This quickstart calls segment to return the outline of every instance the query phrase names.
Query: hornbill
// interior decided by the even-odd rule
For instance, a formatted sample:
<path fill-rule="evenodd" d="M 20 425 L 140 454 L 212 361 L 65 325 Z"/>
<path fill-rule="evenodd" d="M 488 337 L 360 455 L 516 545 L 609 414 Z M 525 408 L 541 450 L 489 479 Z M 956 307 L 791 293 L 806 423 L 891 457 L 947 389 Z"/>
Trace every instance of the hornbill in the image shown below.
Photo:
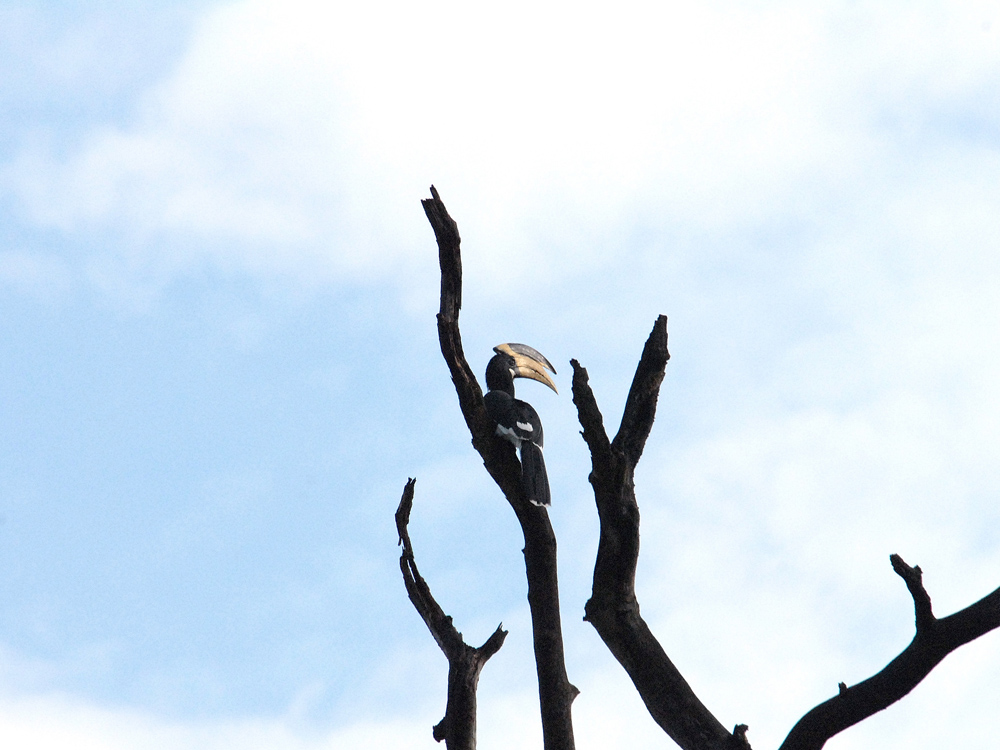
<path fill-rule="evenodd" d="M 536 411 L 530 404 L 515 398 L 514 378 L 523 377 L 543 383 L 558 393 L 555 384 L 545 370 L 556 371 L 545 357 L 531 347 L 522 344 L 508 343 L 494 347 L 495 356 L 489 362 L 486 371 L 487 392 L 484 398 L 488 415 L 496 424 L 496 434 L 514 444 L 520 452 L 522 489 L 527 499 L 536 506 L 549 506 L 551 501 L 548 481 L 542 453 L 543 439 L 542 425 Z"/>

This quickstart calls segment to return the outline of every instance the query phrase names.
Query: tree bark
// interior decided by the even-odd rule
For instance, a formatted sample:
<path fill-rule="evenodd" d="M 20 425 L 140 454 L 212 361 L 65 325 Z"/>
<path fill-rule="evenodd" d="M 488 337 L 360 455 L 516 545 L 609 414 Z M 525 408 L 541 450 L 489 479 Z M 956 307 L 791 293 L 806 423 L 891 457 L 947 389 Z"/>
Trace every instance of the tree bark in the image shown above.
<path fill-rule="evenodd" d="M 485 664 L 501 647 L 507 634 L 500 625 L 481 647 L 475 648 L 466 644 L 461 634 L 433 597 L 429 587 L 421 576 L 416 564 L 408 532 L 408 523 L 413 500 L 415 479 L 408 479 L 395 515 L 396 525 L 402 550 L 400 564 L 405 586 L 410 599 L 449 662 L 447 702 L 445 717 L 433 728 L 433 738 L 439 742 L 444 741 L 448 750 L 475 750 L 476 744 L 477 707 L 476 694 L 479 676 Z"/>
<path fill-rule="evenodd" d="M 911 567 L 895 554 L 889 557 L 894 570 L 904 581 L 914 601 L 916 632 L 909 646 L 882 670 L 866 680 L 850 687 L 840 682 L 838 695 L 813 708 L 791 730 L 779 750 L 820 750 L 829 739 L 838 733 L 880 711 L 904 697 L 932 671 L 947 655 L 961 646 L 1000 626 L 1000 587 L 965 609 L 939 620 L 933 615 L 930 598 L 922 584 L 922 572 L 919 566 Z"/>
<path fill-rule="evenodd" d="M 666 318 L 659 316 L 645 347 L 628 397 L 622 422 L 614 441 L 609 441 L 585 369 L 574 359 L 573 391 L 583 435 L 592 456 L 592 481 L 601 527 L 592 596 L 585 606 L 586 617 L 628 673 L 655 721 L 685 750 L 727 750 L 731 748 L 749 748 L 745 725 L 738 725 L 730 734 L 698 699 L 643 621 L 633 586 L 639 551 L 639 513 L 634 490 L 634 472 L 653 422 L 658 394 L 668 358 Z M 930 598 L 923 586 L 920 568 L 908 566 L 897 554 L 890 557 L 894 571 L 904 579 L 915 605 L 916 634 L 910 645 L 878 674 L 850 688 L 841 682 L 838 695 L 810 710 L 793 728 L 779 750 L 820 750 L 829 738 L 894 703 L 910 692 L 952 650 L 1000 626 L 1000 588 L 958 613 L 939 620 L 933 616 Z"/>
<path fill-rule="evenodd" d="M 545 750 L 575 750 L 571 705 L 578 691 L 569 681 L 566 673 L 559 606 L 556 539 L 545 509 L 531 504 L 523 495 L 520 482 L 520 467 L 513 445 L 496 437 L 495 426 L 486 413 L 482 390 L 464 355 L 458 321 L 461 306 L 462 276 L 460 237 L 456 223 L 449 215 L 435 188 L 431 186 L 432 198 L 423 200 L 422 204 L 438 242 L 441 273 L 440 311 L 437 317 L 440 346 L 455 386 L 462 412 L 471 433 L 473 445 L 514 511 L 522 529 L 529 604 L 531 614 L 544 746 Z"/>
<path fill-rule="evenodd" d="M 591 597 L 585 607 L 585 620 L 589 621 L 631 678 L 652 717 L 683 750 L 729 750 L 749 747 L 742 724 L 731 734 L 700 701 L 656 640 L 641 616 L 634 586 L 639 550 L 639 512 L 634 489 L 634 471 L 654 421 L 659 389 L 668 359 L 666 316 L 659 316 L 646 343 L 626 403 L 620 428 L 613 441 L 609 441 L 585 368 L 572 359 L 574 401 L 592 459 L 591 477 L 600 523 L 600 536 Z"/>
<path fill-rule="evenodd" d="M 633 476 L 654 421 L 659 391 L 668 359 L 666 317 L 659 316 L 643 350 L 615 439 L 609 440 L 585 368 L 572 359 L 574 401 L 592 461 L 591 479 L 600 522 L 600 536 L 591 597 L 585 606 L 585 617 L 628 673 L 652 717 L 683 750 L 748 750 L 747 726 L 739 723 L 730 733 L 700 701 L 642 619 L 634 586 L 639 550 L 639 515 Z M 571 704 L 578 691 L 568 682 L 563 652 L 556 569 L 556 540 L 545 509 L 530 504 L 521 492 L 519 464 L 512 445 L 497 438 L 484 406 L 482 391 L 464 356 L 458 322 L 461 300 L 461 260 L 459 231 L 432 185 L 432 198 L 421 202 L 437 238 L 441 271 L 441 305 L 437 320 L 440 342 L 475 449 L 512 507 L 522 527 L 545 750 L 573 750 Z M 909 567 L 897 554 L 892 556 L 893 569 L 904 579 L 915 605 L 916 634 L 911 644 L 879 673 L 852 688 L 840 683 L 840 694 L 809 711 L 791 731 L 779 750 L 820 750 L 830 737 L 892 704 L 913 689 L 950 651 L 1000 626 L 1000 588 L 963 610 L 940 620 L 933 616 L 930 598 L 922 584 L 920 567 Z M 439 728 L 452 716 L 450 669 L 449 711 Z M 473 742 L 475 685 L 472 681 L 472 716 Z M 460 716 L 460 700 L 456 698 L 455 716 Z M 493 635 L 502 643 L 502 629 Z M 455 684 L 469 681 L 456 676 Z M 449 721 L 446 730 L 457 732 Z"/>

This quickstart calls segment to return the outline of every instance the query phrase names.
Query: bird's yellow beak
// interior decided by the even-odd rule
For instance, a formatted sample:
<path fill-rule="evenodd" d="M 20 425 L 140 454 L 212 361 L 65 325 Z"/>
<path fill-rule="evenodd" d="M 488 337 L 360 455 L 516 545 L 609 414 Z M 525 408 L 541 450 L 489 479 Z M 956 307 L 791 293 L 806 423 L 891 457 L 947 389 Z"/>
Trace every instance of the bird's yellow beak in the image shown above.
<path fill-rule="evenodd" d="M 532 347 L 523 344 L 511 343 L 504 343 L 493 348 L 496 353 L 504 353 L 512 356 L 515 362 L 514 376 L 532 379 L 551 388 L 554 392 L 558 393 L 556 385 L 545 369 L 555 374 L 555 369 L 547 359 Z"/>

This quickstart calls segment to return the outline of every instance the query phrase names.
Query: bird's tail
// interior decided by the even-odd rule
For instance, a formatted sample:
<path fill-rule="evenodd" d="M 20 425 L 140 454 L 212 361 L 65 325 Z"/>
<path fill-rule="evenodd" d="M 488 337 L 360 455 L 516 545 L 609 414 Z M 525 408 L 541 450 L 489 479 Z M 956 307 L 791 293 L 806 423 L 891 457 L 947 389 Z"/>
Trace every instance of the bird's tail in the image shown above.
<path fill-rule="evenodd" d="M 520 453 L 522 469 L 521 479 L 523 491 L 531 503 L 537 506 L 549 507 L 551 503 L 549 485 L 542 450 L 538 445 L 526 440 L 521 443 L 521 449 Z"/>

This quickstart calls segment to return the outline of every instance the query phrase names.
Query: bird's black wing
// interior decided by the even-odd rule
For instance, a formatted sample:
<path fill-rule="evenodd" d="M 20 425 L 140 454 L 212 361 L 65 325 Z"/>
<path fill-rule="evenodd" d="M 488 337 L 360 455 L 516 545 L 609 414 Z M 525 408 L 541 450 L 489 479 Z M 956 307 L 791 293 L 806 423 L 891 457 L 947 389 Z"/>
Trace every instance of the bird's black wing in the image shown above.
<path fill-rule="evenodd" d="M 520 451 L 522 490 L 529 501 L 536 505 L 548 507 L 550 503 L 550 490 L 542 452 L 543 436 L 541 421 L 533 407 L 528 403 L 514 398 L 505 392 L 494 390 L 486 393 L 484 397 L 487 413 L 497 425 L 497 434 L 517 446 Z"/>
<path fill-rule="evenodd" d="M 513 409 L 516 415 L 515 420 L 516 427 L 522 440 L 530 441 L 540 447 L 543 446 L 543 431 L 540 419 L 534 408 L 526 402 L 513 398 Z"/>
<path fill-rule="evenodd" d="M 516 417 L 516 427 L 522 437 L 520 445 L 520 458 L 522 466 L 522 488 L 528 500 L 538 506 L 548 507 L 551 503 L 548 479 L 542 451 L 543 439 L 543 430 L 540 418 L 534 408 L 526 402 L 514 398 L 513 407 Z"/>
<path fill-rule="evenodd" d="M 536 411 L 527 403 L 514 398 L 502 391 L 490 391 L 485 394 L 484 399 L 488 415 L 497 425 L 497 433 L 517 446 L 523 441 L 529 441 L 538 445 L 542 445 L 542 430 L 541 423 Z"/>

